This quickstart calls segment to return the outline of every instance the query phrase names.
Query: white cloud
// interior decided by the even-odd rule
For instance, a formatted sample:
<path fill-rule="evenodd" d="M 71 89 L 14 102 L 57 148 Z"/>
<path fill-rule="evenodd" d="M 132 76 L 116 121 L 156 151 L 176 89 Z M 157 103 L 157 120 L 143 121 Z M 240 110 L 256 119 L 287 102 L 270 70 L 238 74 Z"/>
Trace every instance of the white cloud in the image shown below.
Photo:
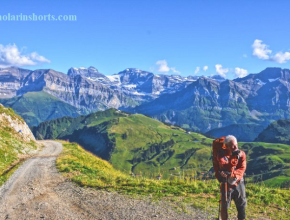
<path fill-rule="evenodd" d="M 200 71 L 200 67 L 196 67 L 194 74 L 195 73 L 196 74 Z"/>
<path fill-rule="evenodd" d="M 169 68 L 166 60 L 160 60 L 156 62 L 156 65 L 160 66 L 158 68 L 158 72 L 169 72 L 170 68 Z"/>
<path fill-rule="evenodd" d="M 171 71 L 177 74 L 181 74 L 181 72 L 175 69 L 177 68 L 174 67 L 169 68 L 171 69 Z"/>
<path fill-rule="evenodd" d="M 279 52 L 270 59 L 273 61 L 279 63 L 286 63 L 287 60 L 290 60 L 290 54 L 289 52 L 281 53 L 283 52 Z"/>
<path fill-rule="evenodd" d="M 203 71 L 207 71 L 208 70 L 208 66 L 204 66 L 203 69 Z"/>
<path fill-rule="evenodd" d="M 244 77 L 248 75 L 248 71 L 245 69 L 241 69 L 243 68 L 236 67 L 235 69 L 235 73 L 236 77 L 242 78 L 243 77 Z"/>
<path fill-rule="evenodd" d="M 223 69 L 222 66 L 223 65 L 217 64 L 215 65 L 216 71 L 220 76 L 221 76 L 225 78 L 226 76 L 226 74 L 229 70 L 227 68 Z"/>
<path fill-rule="evenodd" d="M 286 63 L 289 59 L 290 61 L 290 52 L 279 52 L 274 55 L 271 55 L 273 51 L 268 49 L 268 45 L 264 44 L 262 44 L 262 41 L 258 39 L 256 39 L 253 44 L 252 46 L 253 48 L 253 55 L 259 58 L 259 59 L 268 60 L 279 63 Z"/>
<path fill-rule="evenodd" d="M 31 59 L 36 61 L 50 63 L 50 60 L 49 60 L 35 52 L 32 52 L 30 55 Z"/>
<path fill-rule="evenodd" d="M 273 52 L 267 48 L 269 47 L 265 44 L 262 44 L 262 41 L 258 39 L 256 39 L 253 44 L 252 46 L 253 50 L 253 56 L 255 56 L 259 58 L 260 59 L 268 60 L 270 57 L 269 55 Z"/>
<path fill-rule="evenodd" d="M 156 62 L 156 64 L 158 67 L 157 71 L 163 73 L 169 73 L 167 72 L 172 71 L 174 73 L 180 74 L 180 71 L 176 70 L 176 68 L 174 67 L 169 67 L 166 60 L 160 60 Z"/>
<path fill-rule="evenodd" d="M 15 65 L 16 66 L 31 66 L 36 65 L 40 63 L 50 63 L 50 61 L 44 57 L 40 55 L 35 52 L 33 52 L 29 54 L 22 54 L 22 53 L 15 44 L 11 45 L 10 44 L 5 46 L 1 44 L 0 45 L 0 67 L 6 67 Z"/>

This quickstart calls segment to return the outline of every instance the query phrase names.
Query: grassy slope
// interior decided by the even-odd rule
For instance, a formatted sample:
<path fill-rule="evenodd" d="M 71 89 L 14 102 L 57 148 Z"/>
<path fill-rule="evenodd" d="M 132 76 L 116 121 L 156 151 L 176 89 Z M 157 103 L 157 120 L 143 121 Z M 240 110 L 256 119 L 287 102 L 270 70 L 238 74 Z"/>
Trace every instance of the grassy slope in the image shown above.
<path fill-rule="evenodd" d="M 79 115 L 76 108 L 68 104 L 63 102 L 55 97 L 47 93 L 42 91 L 38 92 L 29 92 L 19 97 L 15 97 L 11 99 L 4 99 L 0 100 L 2 104 L 8 107 L 12 107 L 16 113 L 20 115 L 26 122 L 29 126 L 33 126 L 37 125 L 41 122 L 64 116 L 70 116 L 74 117 Z"/>
<path fill-rule="evenodd" d="M 124 193 L 134 195 L 150 195 L 155 199 L 161 199 L 177 202 L 179 208 L 185 212 L 188 205 L 204 209 L 210 212 L 216 213 L 218 208 L 219 188 L 218 182 L 213 180 L 199 181 L 186 179 L 182 180 L 175 178 L 171 180 L 156 180 L 148 179 L 143 177 L 135 178 L 118 170 L 114 169 L 111 164 L 87 152 L 75 143 L 70 143 L 62 141 L 64 149 L 57 161 L 57 168 L 67 177 L 81 186 L 91 187 L 96 189 L 115 190 Z M 249 218 L 259 219 L 259 217 L 271 217 L 271 219 L 288 219 L 290 213 L 289 212 L 290 197 L 289 190 L 284 190 L 266 187 L 262 184 L 247 184 L 247 199 L 248 201 L 247 214 Z M 230 216 L 234 218 L 236 211 L 233 204 L 230 210 Z"/>
<path fill-rule="evenodd" d="M 201 173 L 207 173 L 212 166 L 211 155 L 211 148 L 212 140 L 196 133 L 187 134 L 184 130 L 171 126 L 171 127 L 141 115 L 132 115 L 120 119 L 118 124 L 113 126 L 109 132 L 115 134 L 116 143 L 116 147 L 112 154 L 111 161 L 114 166 L 119 169 L 128 173 L 132 171 L 136 174 L 142 173 L 144 176 L 155 178 L 160 174 L 167 178 L 171 178 L 175 176 L 187 176 L 194 177 Z M 247 143 L 239 142 L 240 149 L 244 150 L 248 156 L 248 170 L 247 168 L 248 179 L 254 182 L 267 179 L 266 183 L 272 186 L 288 186 L 290 182 L 290 146 L 281 144 L 255 143 Z M 171 140 L 173 140 L 172 146 L 160 150 L 160 152 L 153 151 L 146 157 L 151 146 L 155 143 L 165 143 Z"/>
<path fill-rule="evenodd" d="M 34 141 L 27 142 L 23 141 L 22 136 L 9 126 L 9 122 L 5 120 L 0 122 L 0 185 L 2 185 L 12 173 L 15 169 L 18 163 L 21 159 L 20 158 L 28 154 L 31 149 L 36 149 L 36 145 Z M 10 115 L 13 120 L 17 118 L 23 121 L 22 118 L 15 114 L 13 110 L 9 108 L 5 108 L 0 105 L 0 114 L 5 113 L 3 114 Z"/>
<path fill-rule="evenodd" d="M 270 186 L 279 186 L 290 187 L 290 145 L 255 142 L 252 143 L 243 143 L 242 147 L 245 151 L 247 155 L 248 165 L 247 171 L 248 175 L 254 182 L 262 180 L 265 180 L 264 183 Z"/>
<path fill-rule="evenodd" d="M 198 171 L 206 171 L 210 169 L 211 163 L 210 159 L 211 155 L 211 140 L 207 139 L 203 136 L 196 133 L 186 134 L 184 130 L 176 127 L 166 125 L 157 121 L 142 115 L 132 115 L 128 117 L 120 118 L 119 123 L 111 128 L 110 132 L 115 134 L 116 142 L 116 147 L 112 155 L 111 160 L 112 164 L 116 167 L 127 172 L 130 172 L 133 165 L 132 172 L 137 173 L 144 172 L 142 173 L 148 176 L 155 177 L 161 173 L 166 178 L 170 177 L 170 173 L 176 175 L 180 172 L 180 166 L 183 170 L 190 169 L 187 174 L 192 174 L 192 169 L 197 169 L 198 165 L 196 159 L 199 158 L 199 164 L 203 164 L 204 170 L 199 166 Z M 164 148 L 157 152 L 154 150 L 148 153 L 148 149 L 158 143 Z M 185 151 L 194 150 L 194 154 L 188 161 L 185 155 Z M 172 146 L 167 147 L 161 144 L 170 142 L 173 141 Z M 149 158 L 147 160 L 144 154 L 148 154 Z M 134 158 L 138 162 L 133 162 Z"/>

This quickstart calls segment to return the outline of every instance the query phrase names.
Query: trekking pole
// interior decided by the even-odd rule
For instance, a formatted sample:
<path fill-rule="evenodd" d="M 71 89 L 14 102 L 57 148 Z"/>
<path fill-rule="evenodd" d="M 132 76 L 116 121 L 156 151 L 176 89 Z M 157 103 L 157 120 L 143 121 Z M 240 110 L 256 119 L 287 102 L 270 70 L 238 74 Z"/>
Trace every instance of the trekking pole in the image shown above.
<path fill-rule="evenodd" d="M 221 207 L 221 219 L 223 220 L 227 220 L 228 218 L 227 201 L 227 177 L 225 177 L 224 179 L 223 177 L 222 189 L 221 187 L 222 192 Z"/>
<path fill-rule="evenodd" d="M 216 220 L 222 220 L 220 219 L 221 209 L 221 199 L 220 197 L 219 204 L 218 216 Z"/>

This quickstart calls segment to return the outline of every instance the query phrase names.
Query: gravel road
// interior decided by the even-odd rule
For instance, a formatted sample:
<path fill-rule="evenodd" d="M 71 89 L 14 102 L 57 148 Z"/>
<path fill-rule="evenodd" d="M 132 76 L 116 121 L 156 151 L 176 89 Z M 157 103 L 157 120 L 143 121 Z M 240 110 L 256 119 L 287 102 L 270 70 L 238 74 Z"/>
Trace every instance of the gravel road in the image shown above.
<path fill-rule="evenodd" d="M 45 146 L 43 150 L 36 156 L 26 161 L 11 177 L 0 189 L 0 219 L 134 219 L 138 220 L 145 219 L 214 219 L 214 217 L 204 213 L 199 210 L 190 209 L 190 214 L 182 213 L 178 213 L 170 206 L 165 202 L 161 201 L 157 203 L 144 199 L 134 199 L 127 196 L 116 193 L 83 188 L 77 186 L 71 182 L 67 181 L 56 169 L 55 162 L 58 155 L 62 150 L 61 143 L 53 141 L 41 141 Z"/>

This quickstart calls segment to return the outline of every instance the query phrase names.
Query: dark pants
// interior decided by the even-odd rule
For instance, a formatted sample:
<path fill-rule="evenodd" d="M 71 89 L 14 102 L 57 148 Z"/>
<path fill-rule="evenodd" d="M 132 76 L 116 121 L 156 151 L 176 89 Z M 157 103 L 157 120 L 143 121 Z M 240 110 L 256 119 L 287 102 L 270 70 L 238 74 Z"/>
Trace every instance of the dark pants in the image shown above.
<path fill-rule="evenodd" d="M 247 204 L 246 197 L 244 180 L 241 180 L 239 184 L 233 188 L 228 190 L 228 209 L 230 206 L 231 200 L 233 199 L 235 203 L 238 213 L 238 219 L 244 219 L 246 218 L 245 209 Z"/>

